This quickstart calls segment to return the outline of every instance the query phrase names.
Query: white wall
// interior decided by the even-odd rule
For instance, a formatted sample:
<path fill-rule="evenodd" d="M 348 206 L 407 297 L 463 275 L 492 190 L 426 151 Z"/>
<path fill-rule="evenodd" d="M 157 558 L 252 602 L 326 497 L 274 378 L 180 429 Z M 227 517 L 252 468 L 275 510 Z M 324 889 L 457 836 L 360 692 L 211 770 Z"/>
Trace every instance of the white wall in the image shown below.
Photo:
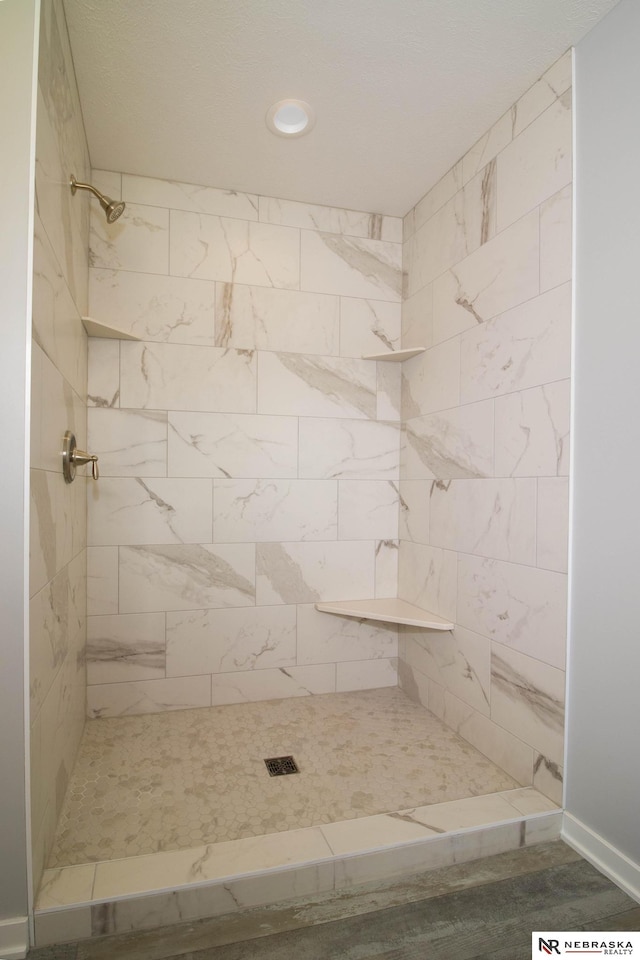
<path fill-rule="evenodd" d="M 7 0 L 0 4 L 0 118 L 2 126 L 2 149 L 0 181 L 0 205 L 3 227 L 0 243 L 0 289 L 2 293 L 3 348 L 0 352 L 0 404 L 5 461 L 2 472 L 2 536 L 0 540 L 0 608 L 2 612 L 2 645 L 0 659 L 0 822 L 0 955 L 20 955 L 14 951 L 26 929 L 24 918 L 27 913 L 27 851 L 25 799 L 24 679 L 26 546 L 25 507 L 26 439 L 25 415 L 33 218 L 34 134 L 34 72 L 37 0 Z"/>
<path fill-rule="evenodd" d="M 640 5 L 634 0 L 623 0 L 576 48 L 576 210 L 575 428 L 574 432 L 569 710 L 566 802 L 570 837 L 581 839 L 591 857 L 600 847 L 599 858 L 609 873 L 616 872 L 640 895 L 640 765 L 638 761 L 638 734 L 640 727 L 640 675 L 638 549 L 640 535 L 639 458 L 638 434 L 640 330 L 637 301 L 637 277 L 640 266 L 640 232 L 638 228 L 640 137 L 635 107 L 640 90 L 640 62 L 636 44 L 640 31 Z"/>

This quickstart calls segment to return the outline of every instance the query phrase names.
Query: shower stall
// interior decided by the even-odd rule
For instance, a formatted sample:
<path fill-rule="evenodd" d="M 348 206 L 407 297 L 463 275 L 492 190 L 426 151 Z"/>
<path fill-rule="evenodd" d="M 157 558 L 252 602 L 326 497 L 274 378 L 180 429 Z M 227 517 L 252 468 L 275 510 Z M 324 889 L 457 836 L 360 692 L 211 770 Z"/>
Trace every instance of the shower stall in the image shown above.
<path fill-rule="evenodd" d="M 401 219 L 90 168 L 62 1 L 42 4 L 37 144 L 33 336 L 31 646 L 32 827 L 38 944 L 94 936 L 216 914 L 462 861 L 558 836 L 562 796 L 571 273 L 571 55 L 567 54 Z M 70 430 L 78 443 L 73 483 L 63 477 L 62 439 Z M 387 597 L 412 604 L 413 619 L 391 604 L 382 620 L 379 601 Z"/>

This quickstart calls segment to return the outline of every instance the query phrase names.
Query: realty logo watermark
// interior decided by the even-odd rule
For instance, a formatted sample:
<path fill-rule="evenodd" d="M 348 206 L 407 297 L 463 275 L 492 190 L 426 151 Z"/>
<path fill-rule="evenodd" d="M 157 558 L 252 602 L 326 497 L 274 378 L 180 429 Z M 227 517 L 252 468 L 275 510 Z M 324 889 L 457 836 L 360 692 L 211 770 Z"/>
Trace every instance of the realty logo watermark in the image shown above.
<path fill-rule="evenodd" d="M 578 956 L 583 955 L 608 957 L 613 956 L 633 957 L 640 960 L 640 932 L 582 931 L 571 931 L 567 932 L 532 932 L 532 958 Z"/>

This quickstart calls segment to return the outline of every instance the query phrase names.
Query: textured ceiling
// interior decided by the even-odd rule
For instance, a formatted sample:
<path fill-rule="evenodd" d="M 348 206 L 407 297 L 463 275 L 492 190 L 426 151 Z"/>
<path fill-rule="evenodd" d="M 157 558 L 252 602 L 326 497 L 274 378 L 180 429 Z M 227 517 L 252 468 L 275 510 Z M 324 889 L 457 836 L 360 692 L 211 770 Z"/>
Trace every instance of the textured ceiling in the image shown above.
<path fill-rule="evenodd" d="M 64 0 L 93 167 L 402 216 L 474 141 L 570 46 L 614 6 L 617 0 Z M 317 124 L 308 136 L 287 141 L 268 132 L 263 119 L 270 104 L 287 96 L 309 101 L 317 111 Z"/>

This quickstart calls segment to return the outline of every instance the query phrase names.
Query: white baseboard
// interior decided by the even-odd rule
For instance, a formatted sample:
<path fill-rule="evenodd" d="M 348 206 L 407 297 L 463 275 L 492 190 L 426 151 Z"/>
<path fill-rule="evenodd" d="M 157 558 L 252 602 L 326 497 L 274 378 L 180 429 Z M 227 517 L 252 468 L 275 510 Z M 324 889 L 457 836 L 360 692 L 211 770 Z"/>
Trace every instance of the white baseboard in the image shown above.
<path fill-rule="evenodd" d="M 0 957 L 4 960 L 21 960 L 26 957 L 29 945 L 28 917 L 21 917 L 0 921 Z"/>
<path fill-rule="evenodd" d="M 640 903 L 640 864 L 636 863 L 595 832 L 569 813 L 564 812 L 561 838 L 632 898 Z"/>

